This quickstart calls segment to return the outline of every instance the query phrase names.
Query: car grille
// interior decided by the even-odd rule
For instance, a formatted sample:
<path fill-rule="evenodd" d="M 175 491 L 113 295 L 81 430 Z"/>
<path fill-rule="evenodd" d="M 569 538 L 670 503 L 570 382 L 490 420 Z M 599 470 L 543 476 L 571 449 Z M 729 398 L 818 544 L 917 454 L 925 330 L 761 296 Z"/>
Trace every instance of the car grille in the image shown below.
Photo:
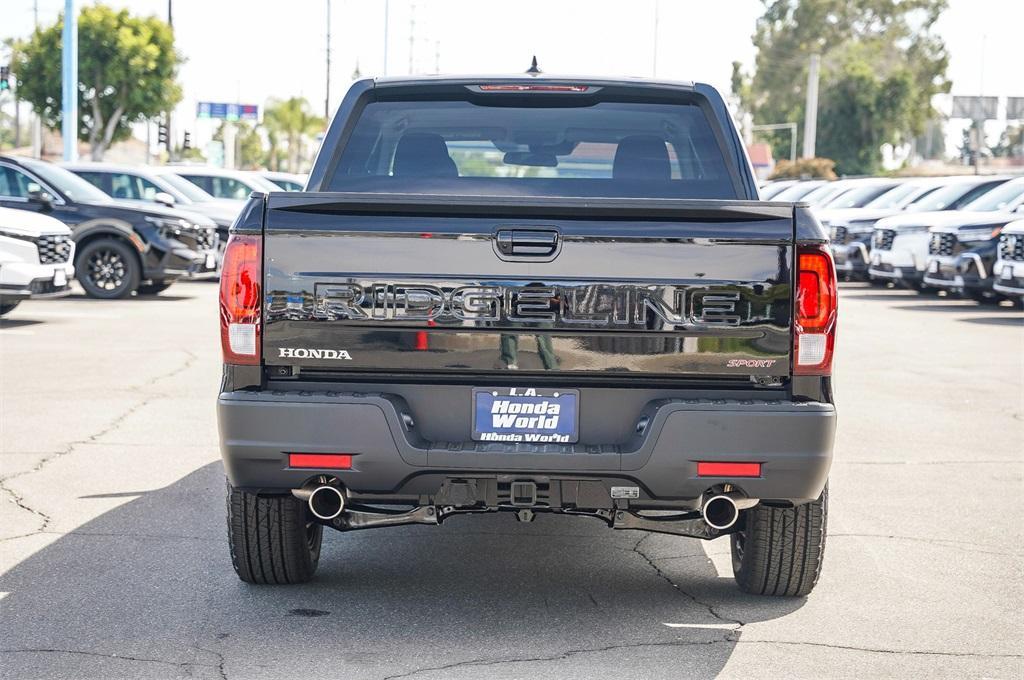
<path fill-rule="evenodd" d="M 889 229 L 878 229 L 873 232 L 872 247 L 879 250 L 891 250 L 896 233 L 895 230 Z"/>
<path fill-rule="evenodd" d="M 936 232 L 931 235 L 929 246 L 929 255 L 953 256 L 957 243 L 957 237 L 955 233 L 950 233 Z"/>
<path fill-rule="evenodd" d="M 1024 234 L 1004 234 L 1000 237 L 999 246 L 1000 257 L 1005 260 L 1024 261 Z"/>
<path fill-rule="evenodd" d="M 216 231 L 213 229 L 207 229 L 197 231 L 197 243 L 200 248 L 207 249 L 211 249 L 215 246 L 216 238 Z"/>
<path fill-rule="evenodd" d="M 846 244 L 848 241 L 848 228 L 845 226 L 834 226 L 832 229 L 832 242 L 838 244 Z"/>
<path fill-rule="evenodd" d="M 37 247 L 39 255 L 39 260 L 41 264 L 56 264 L 68 262 L 72 247 L 72 242 L 70 237 L 66 235 L 47 235 L 38 237 L 34 241 Z"/>

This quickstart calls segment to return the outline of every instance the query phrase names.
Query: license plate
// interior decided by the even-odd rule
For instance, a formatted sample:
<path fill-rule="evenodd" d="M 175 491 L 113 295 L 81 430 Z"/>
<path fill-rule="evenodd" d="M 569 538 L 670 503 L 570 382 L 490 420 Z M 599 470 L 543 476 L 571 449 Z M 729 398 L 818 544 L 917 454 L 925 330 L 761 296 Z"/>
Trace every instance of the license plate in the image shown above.
<path fill-rule="evenodd" d="M 929 263 L 928 270 L 931 273 L 938 273 L 940 268 L 939 262 L 934 260 Z"/>
<path fill-rule="evenodd" d="M 1014 270 L 1012 265 L 1004 265 L 1001 272 L 1001 278 L 1004 280 L 1012 280 L 1014 276 Z"/>
<path fill-rule="evenodd" d="M 67 276 L 65 271 L 61 270 L 55 270 L 53 277 L 53 283 L 54 287 L 59 288 L 64 288 L 67 284 Z"/>
<path fill-rule="evenodd" d="M 216 268 L 216 256 L 214 252 L 210 252 L 206 254 L 205 267 L 208 270 L 212 270 Z"/>
<path fill-rule="evenodd" d="M 578 407 L 579 395 L 577 390 L 518 388 L 478 388 L 473 391 L 473 438 L 478 441 L 540 443 L 575 443 L 578 439 Z"/>
<path fill-rule="evenodd" d="M 881 264 L 881 258 L 880 254 L 874 254 L 871 258 L 871 264 L 873 265 L 877 265 Z"/>

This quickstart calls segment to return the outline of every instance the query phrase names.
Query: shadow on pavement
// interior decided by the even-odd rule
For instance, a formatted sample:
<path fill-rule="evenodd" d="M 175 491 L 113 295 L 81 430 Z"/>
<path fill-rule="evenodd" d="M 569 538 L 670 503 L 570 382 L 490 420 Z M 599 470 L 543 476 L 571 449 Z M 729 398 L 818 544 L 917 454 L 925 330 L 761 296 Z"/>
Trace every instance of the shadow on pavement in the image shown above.
<path fill-rule="evenodd" d="M 192 300 L 196 296 L 188 295 L 175 295 L 164 292 L 156 295 L 131 295 L 125 298 L 113 300 L 106 300 L 90 297 L 82 293 L 78 293 L 67 296 L 61 299 L 66 301 L 98 303 L 144 301 L 150 302 L 155 301 L 173 302 L 187 300 Z"/>
<path fill-rule="evenodd" d="M 963 300 L 960 304 L 936 303 L 928 303 L 913 305 L 901 305 L 894 308 L 900 310 L 938 312 L 953 313 L 967 313 L 971 314 L 980 313 L 990 313 L 1001 308 L 990 305 L 980 305 L 971 301 Z M 1009 307 L 1005 311 L 1011 311 Z"/>
<path fill-rule="evenodd" d="M 794 612 L 804 601 L 750 597 L 737 591 L 731 578 L 720 578 L 698 541 L 636 532 L 613 532 L 592 519 L 543 516 L 531 524 L 517 524 L 509 514 L 456 518 L 439 527 L 407 527 L 343 534 L 328 531 L 317 579 L 303 586 L 255 587 L 239 582 L 231 569 L 225 537 L 223 472 L 216 461 L 170 485 L 129 500 L 26 558 L 0 579 L 4 598 L 1 677 L 225 677 L 315 677 L 378 678 L 414 674 L 418 677 L 481 677 L 514 663 L 517 675 L 540 677 L 595 677 L 602 674 L 633 677 L 712 677 L 723 669 L 742 633 L 740 624 L 768 620 Z M 727 541 L 719 539 L 710 550 L 727 552 Z"/>
<path fill-rule="evenodd" d="M 33 319 L 8 318 L 4 319 L 0 319 L 0 330 L 7 329 L 12 329 L 41 324 L 42 321 Z"/>
<path fill-rule="evenodd" d="M 1017 316 L 995 317 L 983 317 L 963 318 L 958 320 L 962 322 L 987 325 L 1006 326 L 1024 326 L 1024 314 Z"/>

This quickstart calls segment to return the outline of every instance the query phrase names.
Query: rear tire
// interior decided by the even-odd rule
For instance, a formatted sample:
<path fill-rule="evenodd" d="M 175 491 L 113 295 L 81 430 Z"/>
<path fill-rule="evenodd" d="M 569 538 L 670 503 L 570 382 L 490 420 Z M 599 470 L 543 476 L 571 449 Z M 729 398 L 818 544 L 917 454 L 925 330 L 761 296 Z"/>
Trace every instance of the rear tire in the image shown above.
<path fill-rule="evenodd" d="M 760 505 L 743 512 L 743 529 L 731 536 L 733 570 L 737 584 L 742 591 L 754 594 L 780 596 L 805 596 L 813 590 L 819 577 L 823 560 L 826 537 L 828 490 L 826 486 L 819 498 L 809 503 L 792 508 L 777 508 Z"/>
<path fill-rule="evenodd" d="M 6 302 L 0 303 L 0 316 L 3 316 L 14 310 L 20 303 L 22 301 L 18 300 L 19 301 Z"/>
<path fill-rule="evenodd" d="M 145 284 L 140 284 L 136 290 L 138 295 L 156 295 L 170 287 L 174 282 L 174 280 L 160 280 Z"/>
<path fill-rule="evenodd" d="M 321 550 L 323 526 L 311 520 L 306 504 L 291 496 L 263 496 L 239 490 L 228 485 L 227 502 L 228 536 L 233 567 L 241 580 L 254 584 L 293 584 L 307 582 L 312 578 L 317 568 Z"/>

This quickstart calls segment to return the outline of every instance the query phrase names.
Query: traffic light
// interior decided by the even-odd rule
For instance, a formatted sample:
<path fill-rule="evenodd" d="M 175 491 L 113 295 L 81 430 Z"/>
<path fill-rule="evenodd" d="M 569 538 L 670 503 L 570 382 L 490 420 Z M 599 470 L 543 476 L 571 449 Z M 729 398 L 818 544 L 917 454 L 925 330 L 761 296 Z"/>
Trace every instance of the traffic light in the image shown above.
<path fill-rule="evenodd" d="M 10 90 L 10 84 L 9 80 L 10 76 L 10 69 L 8 65 L 0 66 L 0 91 Z"/>
<path fill-rule="evenodd" d="M 169 149 L 169 138 L 168 129 L 165 123 L 161 121 L 158 127 L 158 145 L 163 145 Z"/>
<path fill-rule="evenodd" d="M 183 135 L 183 141 L 182 150 L 187 151 L 191 149 L 191 136 L 189 131 L 185 131 Z"/>

